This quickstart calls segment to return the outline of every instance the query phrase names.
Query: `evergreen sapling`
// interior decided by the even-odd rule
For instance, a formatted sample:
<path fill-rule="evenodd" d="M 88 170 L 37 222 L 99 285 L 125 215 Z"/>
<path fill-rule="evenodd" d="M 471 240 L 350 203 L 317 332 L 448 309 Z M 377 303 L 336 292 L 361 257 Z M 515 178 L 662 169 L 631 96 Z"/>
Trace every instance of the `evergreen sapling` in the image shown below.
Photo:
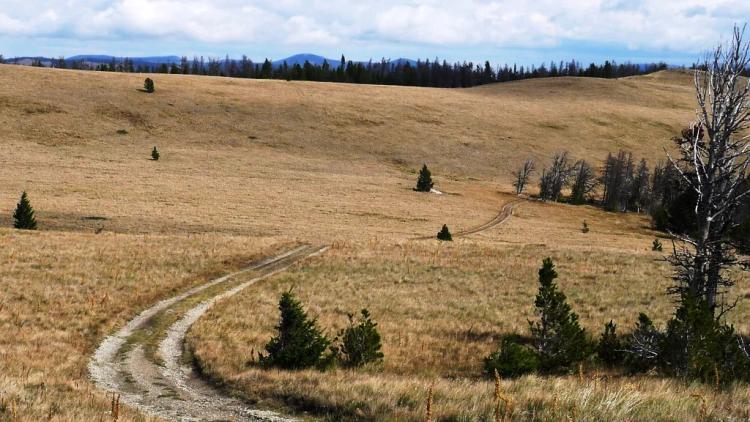
<path fill-rule="evenodd" d="M 14 221 L 14 228 L 28 230 L 36 230 L 37 226 L 37 223 L 35 219 L 35 212 L 30 203 L 27 193 L 24 190 L 13 215 Z"/>

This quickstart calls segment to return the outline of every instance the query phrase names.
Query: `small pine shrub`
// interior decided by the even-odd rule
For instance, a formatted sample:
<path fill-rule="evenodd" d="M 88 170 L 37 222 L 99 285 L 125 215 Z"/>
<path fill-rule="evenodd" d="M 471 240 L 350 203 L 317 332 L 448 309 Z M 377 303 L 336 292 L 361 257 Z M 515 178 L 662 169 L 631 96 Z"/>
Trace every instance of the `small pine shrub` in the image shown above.
<path fill-rule="evenodd" d="M 348 315 L 350 325 L 339 333 L 341 344 L 335 351 L 343 365 L 349 367 L 358 367 L 373 363 L 382 362 L 384 356 L 381 350 L 382 348 L 381 337 L 377 329 L 377 324 L 371 319 L 371 315 L 367 309 L 361 310 L 361 319 L 356 325 L 352 314 Z"/>
<path fill-rule="evenodd" d="M 581 228 L 582 233 L 588 233 L 590 230 L 588 225 L 586 221 L 584 220 L 582 224 L 582 230 Z"/>
<path fill-rule="evenodd" d="M 434 184 L 431 177 L 431 173 L 425 164 L 420 171 L 415 189 L 413 190 L 420 192 L 430 192 Z"/>
<path fill-rule="evenodd" d="M 501 341 L 500 348 L 485 358 L 484 363 L 484 368 L 485 372 L 488 376 L 493 377 L 496 371 L 501 376 L 505 378 L 515 378 L 520 376 L 538 371 L 540 364 L 539 357 L 534 349 L 520 343 L 520 336 L 516 335 L 505 335 Z"/>
<path fill-rule="evenodd" d="M 21 196 L 20 200 L 13 215 L 14 223 L 14 228 L 26 230 L 37 230 L 37 223 L 35 219 L 35 212 L 30 203 L 27 193 L 24 191 Z"/>
<path fill-rule="evenodd" d="M 624 358 L 622 342 L 617 335 L 616 330 L 616 324 L 611 320 L 609 323 L 605 324 L 603 332 L 597 345 L 597 349 L 596 350 L 598 358 L 604 363 L 608 365 L 614 365 L 621 364 Z"/>
<path fill-rule="evenodd" d="M 658 240 L 660 239 L 654 239 L 653 243 L 652 244 L 652 251 L 654 251 L 661 252 L 663 249 L 662 243 Z"/>
<path fill-rule="evenodd" d="M 323 353 L 330 347 L 330 342 L 317 327 L 315 319 L 310 319 L 292 292 L 288 291 L 282 294 L 279 304 L 280 315 L 280 321 L 277 327 L 277 335 L 271 339 L 265 347 L 267 355 L 261 356 L 260 361 L 261 365 L 268 367 L 276 367 L 291 370 L 325 366 L 326 360 Z"/>
<path fill-rule="evenodd" d="M 144 82 L 144 90 L 149 93 L 153 93 L 155 90 L 155 88 L 153 80 L 149 78 L 146 78 Z"/>
<path fill-rule="evenodd" d="M 580 327 L 578 315 L 572 311 L 563 292 L 559 291 L 554 281 L 557 276 L 552 260 L 548 258 L 543 261 L 543 265 L 539 271 L 539 290 L 535 300 L 536 313 L 540 319 L 535 322 L 529 321 L 530 327 L 536 350 L 540 358 L 541 369 L 548 372 L 570 369 L 572 365 L 583 360 L 592 353 L 592 345 L 588 338 L 584 329 Z"/>
<path fill-rule="evenodd" d="M 452 241 L 452 236 L 447 226 L 448 225 L 443 224 L 442 228 L 437 234 L 437 239 L 441 241 Z"/>
<path fill-rule="evenodd" d="M 152 160 L 157 161 L 159 160 L 160 156 L 160 154 L 155 145 L 152 150 L 151 155 Z"/>

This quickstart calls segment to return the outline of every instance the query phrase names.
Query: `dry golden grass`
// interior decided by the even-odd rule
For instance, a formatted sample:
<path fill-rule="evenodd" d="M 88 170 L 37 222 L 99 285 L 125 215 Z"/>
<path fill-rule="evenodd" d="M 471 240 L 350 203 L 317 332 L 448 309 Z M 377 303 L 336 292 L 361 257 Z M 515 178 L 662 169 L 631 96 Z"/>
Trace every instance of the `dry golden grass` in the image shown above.
<path fill-rule="evenodd" d="M 93 230 L 100 226 L 107 230 L 135 232 L 199 232 L 216 231 L 255 235 L 287 233 L 326 239 L 345 239 L 377 235 L 401 237 L 434 232 L 445 221 L 466 227 L 488 220 L 497 209 L 496 199 L 487 192 L 508 189 L 511 171 L 530 154 L 545 162 L 553 152 L 567 148 L 576 157 L 599 161 L 609 152 L 626 147 L 647 158 L 661 157 L 670 137 L 693 117 L 688 75 L 669 73 L 623 80 L 561 79 L 528 81 L 464 90 L 453 90 L 155 75 L 156 94 L 139 92 L 144 75 L 65 71 L 0 65 L 0 127 L 4 128 L 0 152 L 0 224 L 8 224 L 9 212 L 23 189 L 28 190 L 46 229 Z M 432 168 L 439 189 L 457 194 L 413 200 L 414 172 L 424 161 Z M 157 145 L 163 157 L 158 163 L 147 160 L 152 146 Z"/>
<path fill-rule="evenodd" d="M 104 393 L 95 390 L 88 380 L 87 361 L 100 340 L 141 309 L 168 295 L 209 279 L 277 249 L 277 239 L 212 235 L 181 236 L 172 235 L 87 234 L 52 232 L 21 232 L 0 228 L 0 263 L 3 287 L 0 302 L 0 419 L 23 420 L 98 420 L 110 411 L 110 403 Z M 123 410 L 121 420 L 144 419 L 133 412 Z"/>
<path fill-rule="evenodd" d="M 603 213 L 595 208 L 524 202 L 506 224 L 477 236 L 448 243 L 433 241 L 400 241 L 339 242 L 326 255 L 226 302 L 194 326 L 188 341 L 203 370 L 252 399 L 322 414 L 389 420 L 420 420 L 424 417 L 425 395 L 432 380 L 439 380 L 435 388 L 435 414 L 443 420 L 483 420 L 492 416 L 492 382 L 483 380 L 482 359 L 497 347 L 501 335 L 513 332 L 528 335 L 528 320 L 533 318 L 533 300 L 537 290 L 536 271 L 544 257 L 551 256 L 558 265 L 559 283 L 586 328 L 596 337 L 609 319 L 614 319 L 622 333 L 631 330 L 640 311 L 648 313 L 659 325 L 664 323 L 674 308 L 666 293 L 669 271 L 662 254 L 650 251 L 654 236 L 644 216 Z M 595 375 L 592 367 L 583 384 L 572 377 L 562 379 L 530 377 L 503 383 L 503 388 L 515 401 L 514 419 L 547 420 L 565 418 L 575 406 L 584 420 L 686 420 L 694 417 L 696 403 L 691 394 L 708 394 L 703 386 L 687 386 L 655 378 L 617 378 L 596 384 L 588 380 Z M 381 370 L 288 373 L 262 370 L 250 364 L 271 336 L 278 319 L 277 302 L 281 292 L 293 287 L 309 311 L 332 336 L 347 323 L 346 314 L 367 307 L 375 317 L 384 338 L 385 362 Z M 744 386 L 712 398 L 711 411 L 719 417 L 739 420 L 750 415 L 750 407 L 736 401 L 749 396 L 750 390 Z M 731 316 L 739 331 L 748 332 L 750 309 L 744 304 Z M 750 291 L 750 282 L 743 278 L 734 293 L 745 295 Z M 550 410 L 554 391 L 558 396 L 560 409 Z M 588 221 L 591 232 L 581 233 L 582 220 Z"/>
<path fill-rule="evenodd" d="M 229 332 L 197 330 L 207 363 L 213 359 L 209 351 L 245 353 L 252 342 L 262 344 L 272 324 L 277 291 L 294 282 L 323 323 L 340 326 L 345 312 L 370 305 L 387 333 L 388 361 L 382 375 L 343 373 L 353 383 L 378 383 L 392 376 L 422 393 L 423 377 L 479 373 L 475 354 L 488 351 L 497 332 L 524 328 L 535 269 L 544 253 L 558 258 L 564 287 L 587 324 L 594 328 L 608 317 L 597 305 L 630 311 L 617 318 L 623 326 L 632 323 L 634 305 L 654 306 L 653 315 L 664 317 L 668 305 L 662 295 L 664 269 L 653 262 L 645 220 L 634 216 L 604 215 L 592 209 L 526 203 L 506 226 L 438 250 L 433 243 L 409 243 L 403 239 L 436 232 L 444 222 L 455 232 L 490 220 L 508 199 L 510 172 L 529 154 L 543 161 L 562 148 L 597 163 L 609 152 L 624 147 L 653 160 L 692 116 L 693 102 L 688 76 L 670 72 L 622 80 L 562 79 L 529 81 L 465 90 L 447 90 L 155 75 L 156 94 L 139 93 L 145 75 L 65 71 L 0 65 L 0 226 L 6 227 L 21 190 L 27 190 L 38 213 L 41 232 L 29 234 L 0 229 L 0 274 L 5 287 L 0 294 L 0 335 L 2 339 L 2 402 L 21 419 L 92 420 L 104 414 L 110 403 L 86 381 L 85 365 L 96 344 L 113 329 L 152 302 L 269 249 L 275 238 L 334 243 L 338 246 L 323 258 L 267 285 L 257 294 L 271 313 L 219 321 Z M 443 195 L 421 195 L 411 191 L 420 164 L 428 163 Z M 450 394 L 442 377 L 436 384 L 435 406 L 439 413 Z M 475 390 L 468 389 L 451 400 L 491 407 L 481 394 L 465 401 Z M 239 360 L 217 364 L 226 376 L 246 370 Z M 588 289 L 594 283 L 614 283 L 618 296 L 605 297 L 601 289 Z M 345 391 L 346 387 L 311 374 L 312 382 Z M 577 231 L 585 217 L 596 234 L 585 238 Z M 512 318 L 494 304 L 504 301 L 521 314 Z M 465 357 L 456 368 L 446 362 L 454 351 Z M 163 156 L 157 163 L 147 159 L 154 144 Z M 297 374 L 272 374 L 266 392 L 273 381 Z M 331 293 L 350 296 L 345 307 Z M 419 320 L 420 313 L 429 308 L 431 320 Z M 393 299 L 398 291 L 416 296 Z M 392 338 L 400 323 L 406 331 Z M 629 280 L 641 282 L 632 293 Z M 428 357 L 423 364 L 409 356 Z M 309 295 L 321 292 L 317 304 Z"/>

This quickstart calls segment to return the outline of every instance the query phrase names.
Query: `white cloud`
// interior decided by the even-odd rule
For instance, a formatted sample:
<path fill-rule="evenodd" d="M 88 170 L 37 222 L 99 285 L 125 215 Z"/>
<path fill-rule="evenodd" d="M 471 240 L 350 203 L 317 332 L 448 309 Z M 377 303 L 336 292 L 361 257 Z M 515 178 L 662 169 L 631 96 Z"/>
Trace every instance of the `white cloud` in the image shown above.
<path fill-rule="evenodd" d="M 28 1 L 0 0 L 0 35 L 81 39 L 127 39 L 131 37 L 166 38 L 209 43 L 270 43 L 281 45 L 345 46 L 355 43 L 407 43 L 440 46 L 467 46 L 486 45 L 500 48 L 553 46 L 563 42 L 614 43 L 634 49 L 668 49 L 687 52 L 699 51 L 714 45 L 736 20 L 748 19 L 750 8 L 746 0 L 470 0 L 463 1 L 447 0 L 357 0 L 255 0 L 106 0 Z"/>

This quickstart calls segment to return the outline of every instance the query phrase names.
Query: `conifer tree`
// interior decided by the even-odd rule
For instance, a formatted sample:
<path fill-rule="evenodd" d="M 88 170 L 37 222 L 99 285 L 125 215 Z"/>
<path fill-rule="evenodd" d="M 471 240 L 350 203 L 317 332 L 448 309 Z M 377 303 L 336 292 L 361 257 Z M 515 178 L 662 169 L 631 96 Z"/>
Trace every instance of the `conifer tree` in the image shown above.
<path fill-rule="evenodd" d="M 622 362 L 624 355 L 622 343 L 616 332 L 616 325 L 611 319 L 609 323 L 605 324 L 604 329 L 597 346 L 597 355 L 601 361 L 609 365 L 614 365 Z"/>
<path fill-rule="evenodd" d="M 437 239 L 441 241 L 452 241 L 452 236 L 447 226 L 448 225 L 443 224 L 442 229 L 438 232 L 437 237 Z"/>
<path fill-rule="evenodd" d="M 151 153 L 152 160 L 156 161 L 159 160 L 160 156 L 160 154 L 155 145 Z"/>
<path fill-rule="evenodd" d="M 539 321 L 535 322 L 529 321 L 531 333 L 539 356 L 542 369 L 548 371 L 553 371 L 568 368 L 573 364 L 582 360 L 590 353 L 591 346 L 584 329 L 580 327 L 577 314 L 572 311 L 566 300 L 566 296 L 558 290 L 554 281 L 557 277 L 552 260 L 548 258 L 543 261 L 543 265 L 539 271 L 539 290 L 535 301 L 536 313 L 539 317 Z"/>
<path fill-rule="evenodd" d="M 303 369 L 321 365 L 324 361 L 323 354 L 330 344 L 328 340 L 317 327 L 315 319 L 310 319 L 292 292 L 288 291 L 282 294 L 279 304 L 280 315 L 280 321 L 277 327 L 277 335 L 271 339 L 265 347 L 268 354 L 261 357 L 261 364 L 272 367 L 277 367 L 285 369 Z"/>
<path fill-rule="evenodd" d="M 420 171 L 417 182 L 417 184 L 414 190 L 421 192 L 430 192 L 434 184 L 431 177 L 431 173 L 425 164 Z"/>
<path fill-rule="evenodd" d="M 32 230 L 36 230 L 37 224 L 34 214 L 35 214 L 34 210 L 30 203 L 27 193 L 24 191 L 13 215 L 14 221 L 14 228 L 19 229 Z"/>
<path fill-rule="evenodd" d="M 148 78 L 146 78 L 144 82 L 144 87 L 145 91 L 149 93 L 153 93 L 155 90 L 154 83 L 152 79 Z"/>
<path fill-rule="evenodd" d="M 381 350 L 382 346 L 381 341 L 381 337 L 377 329 L 377 324 L 371 319 L 371 315 L 367 309 L 362 309 L 360 322 L 355 325 L 353 314 L 348 314 L 349 326 L 338 334 L 341 339 L 341 346 L 337 351 L 344 365 L 351 367 L 361 366 L 370 363 L 382 361 L 384 356 Z"/>

